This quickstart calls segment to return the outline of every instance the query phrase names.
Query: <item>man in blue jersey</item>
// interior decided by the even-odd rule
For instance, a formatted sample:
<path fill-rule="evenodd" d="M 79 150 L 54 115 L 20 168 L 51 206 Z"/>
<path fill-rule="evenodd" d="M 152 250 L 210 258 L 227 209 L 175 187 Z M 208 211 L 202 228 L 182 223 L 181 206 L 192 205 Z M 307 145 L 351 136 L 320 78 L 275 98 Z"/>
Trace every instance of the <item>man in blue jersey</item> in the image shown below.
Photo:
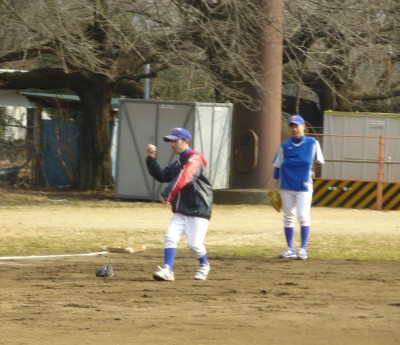
<path fill-rule="evenodd" d="M 312 169 L 314 161 L 324 163 L 323 155 L 318 141 L 313 137 L 305 136 L 305 123 L 303 118 L 299 115 L 292 115 L 289 119 L 289 124 L 292 136 L 282 144 L 274 160 L 274 178 L 280 188 L 282 203 L 284 232 L 286 237 L 287 247 L 280 256 L 282 258 L 295 258 L 303 260 L 307 260 L 307 246 L 310 230 L 310 223 L 311 219 L 310 214 L 313 190 Z M 301 244 L 297 252 L 294 245 L 294 238 L 296 214 L 300 226 Z"/>

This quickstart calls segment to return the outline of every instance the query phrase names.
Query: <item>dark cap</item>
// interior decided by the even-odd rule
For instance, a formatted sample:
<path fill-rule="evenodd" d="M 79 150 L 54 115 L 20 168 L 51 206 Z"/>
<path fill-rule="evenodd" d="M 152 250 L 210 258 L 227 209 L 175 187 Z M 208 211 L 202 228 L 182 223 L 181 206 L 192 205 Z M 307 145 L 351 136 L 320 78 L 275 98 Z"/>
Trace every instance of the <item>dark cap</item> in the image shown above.
<path fill-rule="evenodd" d="M 294 124 L 301 125 L 305 123 L 304 119 L 299 115 L 293 115 L 289 117 L 289 125 L 293 123 Z"/>
<path fill-rule="evenodd" d="M 173 128 L 170 133 L 169 135 L 165 136 L 163 138 L 165 142 L 169 142 L 173 140 L 175 140 L 182 139 L 191 141 L 192 139 L 190 132 L 187 129 L 183 128 Z"/>

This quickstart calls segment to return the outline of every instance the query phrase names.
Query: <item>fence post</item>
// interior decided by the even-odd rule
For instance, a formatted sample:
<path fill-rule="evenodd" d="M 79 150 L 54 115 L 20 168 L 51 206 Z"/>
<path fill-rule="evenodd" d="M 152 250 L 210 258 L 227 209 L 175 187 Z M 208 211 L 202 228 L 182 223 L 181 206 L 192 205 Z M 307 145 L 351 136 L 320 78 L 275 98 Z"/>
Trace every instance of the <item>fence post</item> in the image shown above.
<path fill-rule="evenodd" d="M 384 150 L 384 138 L 383 136 L 379 136 L 379 156 L 378 160 L 379 164 L 378 171 L 377 192 L 377 200 L 376 198 L 377 205 L 377 209 L 380 210 L 382 209 L 383 179 L 383 174 Z"/>
<path fill-rule="evenodd" d="M 33 122 L 33 145 L 34 149 L 32 163 L 32 179 L 34 186 L 39 186 L 39 169 L 41 162 L 41 127 L 42 111 L 43 109 L 42 104 L 40 101 L 35 104 L 36 109 L 35 110 Z"/>

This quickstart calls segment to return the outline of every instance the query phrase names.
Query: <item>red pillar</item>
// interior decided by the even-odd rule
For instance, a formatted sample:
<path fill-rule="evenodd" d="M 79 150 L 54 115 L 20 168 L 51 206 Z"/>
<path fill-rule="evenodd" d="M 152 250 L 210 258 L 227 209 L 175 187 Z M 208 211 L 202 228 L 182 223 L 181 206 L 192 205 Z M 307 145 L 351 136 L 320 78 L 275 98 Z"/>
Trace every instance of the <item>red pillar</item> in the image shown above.
<path fill-rule="evenodd" d="M 246 86 L 247 92 L 258 100 L 262 105 L 259 110 L 252 111 L 239 104 L 235 104 L 233 116 L 233 151 L 231 173 L 231 188 L 243 188 L 247 189 L 272 188 L 273 170 L 272 163 L 276 152 L 279 147 L 281 139 L 282 89 L 282 40 L 283 18 L 283 0 L 264 0 L 265 10 L 272 23 L 264 35 L 263 43 L 260 47 L 260 59 L 264 68 L 263 75 L 264 90 L 256 90 L 250 85 Z"/>

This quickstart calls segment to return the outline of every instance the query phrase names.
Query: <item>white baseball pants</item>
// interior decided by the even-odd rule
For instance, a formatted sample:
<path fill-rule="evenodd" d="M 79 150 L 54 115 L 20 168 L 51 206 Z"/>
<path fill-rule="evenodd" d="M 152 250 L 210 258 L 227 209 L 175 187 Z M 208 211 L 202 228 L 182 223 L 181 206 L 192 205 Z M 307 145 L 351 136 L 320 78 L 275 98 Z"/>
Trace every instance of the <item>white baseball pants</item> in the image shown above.
<path fill-rule="evenodd" d="M 300 226 L 310 226 L 311 218 L 310 214 L 311 210 L 312 197 L 313 193 L 312 189 L 307 192 L 299 192 L 288 190 L 282 190 L 280 191 L 281 195 L 284 227 L 295 227 L 296 213 Z"/>
<path fill-rule="evenodd" d="M 208 228 L 209 221 L 208 219 L 183 215 L 176 212 L 172 217 L 169 223 L 165 236 L 164 248 L 176 248 L 183 234 L 186 235 L 188 248 L 189 248 L 196 259 L 199 259 L 205 255 L 206 255 L 206 249 L 204 243 Z"/>

